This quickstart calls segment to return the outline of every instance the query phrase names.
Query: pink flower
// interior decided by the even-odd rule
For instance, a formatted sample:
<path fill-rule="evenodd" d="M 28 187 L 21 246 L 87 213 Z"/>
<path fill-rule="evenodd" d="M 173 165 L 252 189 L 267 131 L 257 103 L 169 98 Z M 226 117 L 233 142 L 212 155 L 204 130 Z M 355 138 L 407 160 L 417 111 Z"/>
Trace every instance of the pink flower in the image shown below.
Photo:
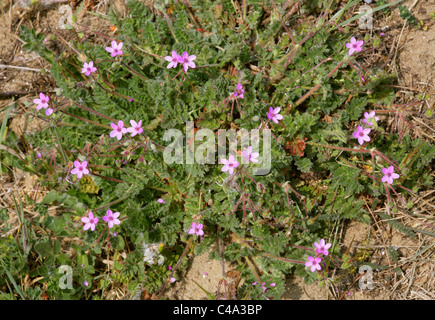
<path fill-rule="evenodd" d="M 194 222 L 193 222 L 190 229 L 189 228 L 188 234 L 197 234 L 195 235 L 200 236 L 204 235 L 204 233 L 202 229 L 203 228 L 203 224 L 197 224 Z"/>
<path fill-rule="evenodd" d="M 242 151 L 242 156 L 245 157 L 248 162 L 258 163 L 258 160 L 256 159 L 259 155 L 259 153 L 257 152 L 252 152 L 252 147 L 250 146 L 244 151 Z"/>
<path fill-rule="evenodd" d="M 366 112 L 365 111 L 364 116 L 365 118 L 363 119 L 363 123 L 366 123 L 371 126 L 373 125 L 373 121 L 372 123 L 370 120 L 375 119 L 373 120 L 377 121 L 380 119 L 376 116 L 375 115 L 375 111 L 371 111 L 370 113 Z M 369 120 L 370 122 L 368 122 Z"/>
<path fill-rule="evenodd" d="M 393 183 L 393 179 L 396 179 L 400 177 L 398 174 L 394 173 L 394 168 L 395 167 L 391 166 L 387 169 L 388 168 L 384 168 L 383 167 L 382 172 L 384 175 L 382 178 L 382 182 L 386 182 L 391 185 Z"/>
<path fill-rule="evenodd" d="M 270 285 L 271 287 L 275 287 L 276 285 L 276 283 L 271 283 Z"/>
<path fill-rule="evenodd" d="M 346 43 L 346 46 L 349 50 L 349 56 L 353 54 L 355 51 L 358 52 L 362 51 L 362 48 L 361 48 L 364 43 L 364 40 L 356 41 L 355 37 L 351 37 L 350 43 Z"/>
<path fill-rule="evenodd" d="M 162 199 L 159 199 L 156 201 L 162 204 L 165 204 L 165 201 Z"/>
<path fill-rule="evenodd" d="M 98 222 L 98 217 L 94 217 L 93 213 L 90 211 L 88 215 L 88 217 L 82 217 L 81 220 L 85 224 L 83 228 L 83 230 L 87 230 L 90 228 L 93 232 L 95 229 L 95 227 Z"/>
<path fill-rule="evenodd" d="M 104 49 L 110 53 L 111 53 L 111 57 L 115 57 L 117 55 L 122 55 L 123 53 L 123 51 L 121 50 L 123 46 L 123 44 L 121 41 L 119 44 L 115 41 L 113 40 L 111 43 L 111 47 L 107 47 Z"/>
<path fill-rule="evenodd" d="M 164 59 L 169 62 L 170 62 L 167 67 L 168 69 L 172 68 L 176 68 L 179 61 L 182 57 L 179 55 L 178 55 L 176 51 L 172 51 L 172 56 L 166 56 Z"/>
<path fill-rule="evenodd" d="M 321 270 L 320 261 L 321 263 L 321 258 L 314 258 L 310 256 L 308 256 L 308 260 L 305 264 L 306 267 L 310 267 L 310 271 L 313 272 L 316 270 Z"/>
<path fill-rule="evenodd" d="M 74 166 L 75 168 L 71 170 L 71 174 L 76 175 L 78 179 L 81 179 L 82 176 L 88 174 L 89 174 L 89 170 L 86 168 L 88 163 L 86 162 L 88 161 L 83 161 L 81 164 L 78 160 L 74 161 Z"/>
<path fill-rule="evenodd" d="M 321 253 L 327 256 L 329 254 L 328 250 L 332 245 L 331 243 L 325 244 L 325 240 L 323 239 L 321 239 L 319 243 L 314 242 L 314 246 L 317 248 L 316 253 Z"/>
<path fill-rule="evenodd" d="M 196 66 L 194 62 L 192 61 L 196 59 L 196 57 L 195 55 L 191 55 L 189 56 L 187 52 L 183 52 L 182 56 L 179 56 L 178 61 L 181 65 L 182 63 L 185 71 L 186 73 L 188 69 L 188 67 L 192 68 L 196 68 Z"/>
<path fill-rule="evenodd" d="M 45 112 L 46 115 L 49 116 L 53 113 L 54 109 L 52 108 L 48 108 Z"/>
<path fill-rule="evenodd" d="M 358 126 L 357 129 L 357 131 L 353 133 L 353 137 L 358 139 L 359 144 L 362 145 L 364 144 L 364 141 L 370 142 L 370 138 L 368 135 L 371 131 L 372 130 L 368 128 L 364 129 L 360 126 Z"/>
<path fill-rule="evenodd" d="M 49 97 L 44 95 L 43 93 L 40 93 L 39 97 L 40 97 L 39 99 L 35 99 L 34 98 L 33 103 L 37 104 L 37 105 L 36 109 L 39 110 L 42 108 L 46 109 L 50 106 L 48 105 Z"/>
<path fill-rule="evenodd" d="M 89 286 L 89 283 L 86 281 L 85 281 L 82 283 L 86 286 Z"/>
<path fill-rule="evenodd" d="M 120 224 L 120 220 L 116 218 L 118 218 L 120 214 L 120 212 L 117 212 L 113 213 L 110 209 L 106 211 L 106 215 L 102 217 L 103 221 L 104 221 L 108 223 L 109 228 L 111 228 L 115 225 L 114 224 L 118 225 Z"/>
<path fill-rule="evenodd" d="M 283 118 L 283 116 L 279 114 L 281 108 L 279 107 L 278 107 L 274 109 L 271 107 L 270 106 L 269 111 L 267 114 L 268 119 L 271 119 L 273 122 L 277 124 L 279 120 L 282 120 Z"/>
<path fill-rule="evenodd" d="M 137 124 L 134 120 L 130 120 L 131 127 L 127 129 L 128 130 L 126 131 L 131 133 L 131 137 L 133 137 L 138 134 L 141 134 L 143 131 L 142 127 L 141 129 L 142 121 L 141 119 Z"/>
<path fill-rule="evenodd" d="M 239 166 L 239 162 L 236 160 L 235 159 L 233 155 L 230 155 L 228 160 L 224 159 L 221 159 L 221 163 L 224 164 L 224 165 L 221 170 L 223 172 L 229 171 L 228 172 L 231 176 L 234 172 L 234 169 Z"/>
<path fill-rule="evenodd" d="M 123 134 L 129 131 L 128 130 L 128 129 L 123 127 L 124 125 L 123 121 L 119 121 L 117 126 L 115 123 L 111 123 L 111 126 L 114 130 L 110 133 L 110 137 L 114 137 L 116 136 L 119 141 L 121 139 Z"/>
<path fill-rule="evenodd" d="M 96 71 L 97 69 L 97 68 L 93 66 L 93 62 L 91 62 L 93 61 L 89 62 L 89 64 L 85 62 L 82 69 L 81 73 L 85 73 L 86 76 L 89 76 L 91 73 Z"/>
<path fill-rule="evenodd" d="M 234 97 L 239 98 L 244 98 L 244 91 L 242 85 L 243 84 L 238 83 L 236 88 L 236 92 L 234 93 Z"/>
<path fill-rule="evenodd" d="M 267 289 L 265 285 L 266 285 L 266 283 L 262 283 L 263 294 L 264 293 L 265 293 Z"/>
<path fill-rule="evenodd" d="M 173 283 L 177 280 L 173 277 L 171 277 L 170 280 L 171 283 Z"/>

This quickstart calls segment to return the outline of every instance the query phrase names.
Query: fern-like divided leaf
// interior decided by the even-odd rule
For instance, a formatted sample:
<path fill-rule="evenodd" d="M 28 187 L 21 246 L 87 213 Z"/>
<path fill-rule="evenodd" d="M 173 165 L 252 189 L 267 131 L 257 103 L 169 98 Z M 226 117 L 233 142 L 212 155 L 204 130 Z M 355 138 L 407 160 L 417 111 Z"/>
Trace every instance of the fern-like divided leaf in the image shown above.
<path fill-rule="evenodd" d="M 393 218 L 387 214 L 380 212 L 378 212 L 378 213 L 382 219 L 383 219 L 394 228 L 398 230 L 398 231 L 415 239 L 417 239 L 417 237 L 414 231 L 410 228 L 405 226 L 400 222 L 396 220 L 393 220 Z"/>

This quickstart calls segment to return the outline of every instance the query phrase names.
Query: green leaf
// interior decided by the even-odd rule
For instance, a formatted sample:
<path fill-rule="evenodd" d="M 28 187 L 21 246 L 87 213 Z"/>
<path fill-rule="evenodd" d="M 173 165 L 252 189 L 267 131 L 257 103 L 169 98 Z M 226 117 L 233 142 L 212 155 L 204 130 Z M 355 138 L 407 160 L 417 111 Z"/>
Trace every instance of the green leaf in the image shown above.
<path fill-rule="evenodd" d="M 415 239 L 417 239 L 417 238 L 412 228 L 404 226 L 403 224 L 396 220 L 392 220 L 392 218 L 387 214 L 380 212 L 378 212 L 382 219 L 386 220 L 386 222 L 399 231 Z"/>
<path fill-rule="evenodd" d="M 46 48 L 43 42 L 45 38 L 42 33 L 36 34 L 34 29 L 30 29 L 23 25 L 20 25 L 20 32 L 19 36 L 26 44 L 22 46 L 23 49 L 36 52 L 51 64 L 53 64 L 54 58 L 54 54 Z"/>

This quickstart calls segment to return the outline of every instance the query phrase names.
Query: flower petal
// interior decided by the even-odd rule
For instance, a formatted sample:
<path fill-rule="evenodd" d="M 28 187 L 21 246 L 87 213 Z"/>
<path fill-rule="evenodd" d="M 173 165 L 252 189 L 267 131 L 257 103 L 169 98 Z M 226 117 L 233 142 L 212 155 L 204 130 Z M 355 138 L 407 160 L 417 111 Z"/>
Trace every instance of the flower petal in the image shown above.
<path fill-rule="evenodd" d="M 359 138 L 359 133 L 360 132 L 356 131 L 353 133 L 353 137 L 355 138 Z"/>
<path fill-rule="evenodd" d="M 229 170 L 231 168 L 227 165 L 226 165 L 222 167 L 221 170 L 223 172 L 225 172 Z"/>

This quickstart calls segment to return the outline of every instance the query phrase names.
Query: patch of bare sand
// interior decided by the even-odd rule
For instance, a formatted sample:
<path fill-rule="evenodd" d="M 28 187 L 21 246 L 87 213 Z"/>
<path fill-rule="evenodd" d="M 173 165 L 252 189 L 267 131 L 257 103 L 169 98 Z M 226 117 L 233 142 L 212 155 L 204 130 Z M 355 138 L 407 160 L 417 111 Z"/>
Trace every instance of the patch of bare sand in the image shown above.
<path fill-rule="evenodd" d="M 197 282 L 203 289 L 216 296 L 219 281 L 224 278 L 222 272 L 222 263 L 217 260 L 210 260 L 208 252 L 194 257 L 191 262 L 191 266 L 185 271 L 180 274 L 181 277 L 168 288 L 163 296 L 165 299 L 174 300 L 203 300 L 207 299 L 207 294 L 194 282 Z M 225 273 L 234 269 L 229 263 L 225 263 Z M 221 284 L 220 294 L 224 293 L 224 288 Z M 234 279 L 227 278 L 230 282 Z"/>

